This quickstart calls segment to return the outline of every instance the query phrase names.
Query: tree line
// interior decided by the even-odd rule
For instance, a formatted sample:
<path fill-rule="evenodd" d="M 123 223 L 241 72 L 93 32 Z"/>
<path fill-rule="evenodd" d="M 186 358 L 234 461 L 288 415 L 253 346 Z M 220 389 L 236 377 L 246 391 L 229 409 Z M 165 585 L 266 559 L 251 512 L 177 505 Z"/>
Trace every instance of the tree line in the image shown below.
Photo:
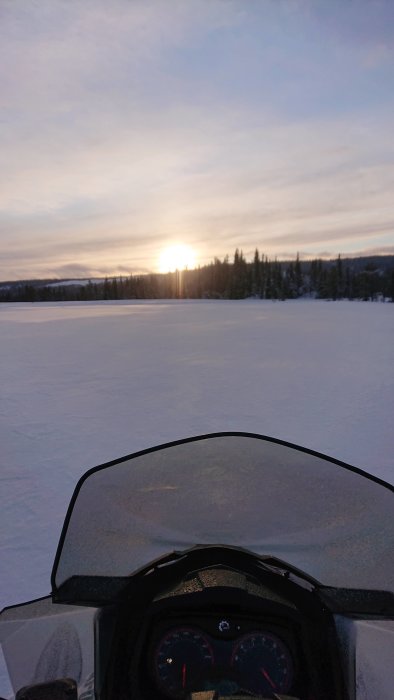
<path fill-rule="evenodd" d="M 236 249 L 232 260 L 227 256 L 222 260 L 215 258 L 210 264 L 193 269 L 166 273 L 144 274 L 110 278 L 81 285 L 75 280 L 75 284 L 63 285 L 37 281 L 11 284 L 0 286 L 0 301 L 7 302 L 116 300 L 121 299 L 237 299 L 254 298 L 283 300 L 304 297 L 335 300 L 340 299 L 381 300 L 388 299 L 394 302 L 394 256 L 342 260 L 341 256 L 329 261 L 318 259 L 302 262 L 298 255 L 295 261 L 270 260 L 256 249 L 252 261 L 248 262 L 241 250 Z"/>

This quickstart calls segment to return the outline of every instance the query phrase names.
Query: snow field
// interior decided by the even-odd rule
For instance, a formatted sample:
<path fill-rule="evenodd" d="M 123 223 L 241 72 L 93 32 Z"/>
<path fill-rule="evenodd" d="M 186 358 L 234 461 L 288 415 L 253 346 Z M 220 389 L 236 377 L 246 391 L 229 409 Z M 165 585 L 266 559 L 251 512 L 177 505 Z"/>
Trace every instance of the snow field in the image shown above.
<path fill-rule="evenodd" d="M 1 596 L 0 607 L 49 593 L 49 576 L 65 512 L 77 479 L 91 466 L 161 443 L 206 432 L 237 430 L 261 433 L 312 448 L 360 467 L 393 482 L 394 348 L 394 304 L 310 301 L 280 302 L 248 301 L 120 302 L 59 304 L 5 304 L 0 306 L 0 364 Z"/>

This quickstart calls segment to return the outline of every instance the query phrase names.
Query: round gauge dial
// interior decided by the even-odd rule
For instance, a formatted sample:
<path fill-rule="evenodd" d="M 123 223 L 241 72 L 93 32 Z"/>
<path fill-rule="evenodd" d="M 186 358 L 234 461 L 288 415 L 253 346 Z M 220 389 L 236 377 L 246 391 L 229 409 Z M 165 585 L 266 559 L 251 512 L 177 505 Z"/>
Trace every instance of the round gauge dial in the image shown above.
<path fill-rule="evenodd" d="M 214 663 L 213 651 L 206 637 L 197 629 L 184 627 L 173 629 L 161 639 L 154 655 L 155 674 L 158 686 L 163 693 L 171 698 L 185 698 L 190 692 L 204 689 L 198 685 Z"/>
<path fill-rule="evenodd" d="M 283 642 L 273 634 L 257 631 L 243 636 L 236 645 L 232 655 L 231 664 L 233 668 L 239 675 L 239 684 L 242 689 L 255 694 L 271 697 L 275 693 L 285 693 L 292 687 L 294 671 L 291 654 Z"/>

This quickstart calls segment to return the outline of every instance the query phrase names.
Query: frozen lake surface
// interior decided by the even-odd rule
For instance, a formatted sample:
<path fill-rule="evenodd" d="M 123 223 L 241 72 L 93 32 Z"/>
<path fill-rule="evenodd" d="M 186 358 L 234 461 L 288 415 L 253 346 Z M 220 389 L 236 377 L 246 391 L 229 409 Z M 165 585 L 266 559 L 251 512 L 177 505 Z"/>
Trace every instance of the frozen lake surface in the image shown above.
<path fill-rule="evenodd" d="M 394 430 L 394 304 L 310 301 L 278 302 L 249 300 L 245 301 L 123 302 L 57 304 L 4 304 L 0 306 L 0 329 L 1 559 L 1 607 L 49 593 L 52 562 L 67 506 L 77 479 L 92 466 L 156 444 L 203 433 L 233 430 L 255 432 L 287 440 L 336 457 L 393 482 Z"/>

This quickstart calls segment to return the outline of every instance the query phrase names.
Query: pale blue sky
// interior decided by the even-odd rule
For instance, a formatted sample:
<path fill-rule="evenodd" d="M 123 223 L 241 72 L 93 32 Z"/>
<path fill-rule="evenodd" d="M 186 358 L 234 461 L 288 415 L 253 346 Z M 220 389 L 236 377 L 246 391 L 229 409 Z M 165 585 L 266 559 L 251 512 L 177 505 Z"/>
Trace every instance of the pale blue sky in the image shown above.
<path fill-rule="evenodd" d="M 0 0 L 0 227 L 0 280 L 36 277 L 101 275 L 156 270 L 160 251 L 175 242 L 192 245 L 201 264 L 240 248 L 250 257 L 255 247 L 272 257 L 394 252 L 394 5 L 392 0 L 87 0 Z"/>

